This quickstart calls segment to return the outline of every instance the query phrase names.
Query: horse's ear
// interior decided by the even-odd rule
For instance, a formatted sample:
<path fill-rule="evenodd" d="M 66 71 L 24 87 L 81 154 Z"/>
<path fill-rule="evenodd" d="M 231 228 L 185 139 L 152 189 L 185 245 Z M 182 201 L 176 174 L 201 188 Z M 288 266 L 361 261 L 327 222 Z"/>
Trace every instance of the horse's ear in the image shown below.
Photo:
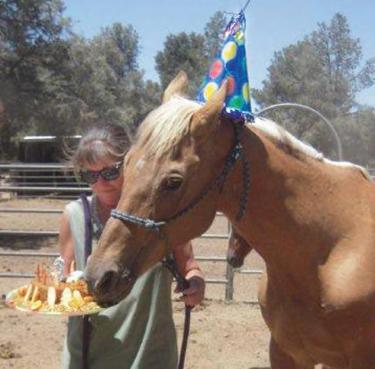
<path fill-rule="evenodd" d="M 186 73 L 184 71 L 180 71 L 177 75 L 169 84 L 165 90 L 163 96 L 163 103 L 167 102 L 174 95 L 181 95 L 184 91 L 187 86 L 188 82 L 188 78 Z"/>
<path fill-rule="evenodd" d="M 218 121 L 218 118 L 222 110 L 226 96 L 227 92 L 227 81 L 225 80 L 219 90 L 213 95 L 211 99 L 207 101 L 205 105 L 196 112 L 194 114 L 191 121 L 191 132 L 194 137 L 200 139 L 205 139 L 215 127 Z"/>

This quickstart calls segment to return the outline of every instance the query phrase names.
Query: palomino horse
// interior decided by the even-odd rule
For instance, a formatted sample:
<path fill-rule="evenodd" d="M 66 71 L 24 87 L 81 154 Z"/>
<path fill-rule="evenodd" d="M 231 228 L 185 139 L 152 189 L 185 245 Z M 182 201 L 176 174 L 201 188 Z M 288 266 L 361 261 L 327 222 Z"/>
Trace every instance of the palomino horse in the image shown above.
<path fill-rule="evenodd" d="M 250 253 L 253 248 L 249 245 L 245 239 L 238 234 L 236 230 L 232 229 L 229 239 L 227 254 L 227 261 L 232 267 L 237 268 L 241 267 L 243 265 L 245 257 Z"/>
<path fill-rule="evenodd" d="M 271 331 L 270 360 L 273 369 L 310 369 L 318 362 L 337 369 L 375 369 L 375 187 L 364 170 L 352 164 L 331 162 L 272 122 L 261 119 L 240 129 L 240 125 L 221 113 L 227 90 L 226 82 L 204 107 L 181 97 L 174 97 L 188 81 L 181 72 L 164 93 L 165 103 L 150 113 L 141 126 L 135 143 L 125 158 L 123 191 L 117 208 L 105 228 L 101 239 L 88 264 L 86 275 L 100 303 L 111 305 L 119 301 L 128 294 L 136 278 L 181 244 L 202 234 L 211 224 L 217 211 L 221 211 L 229 218 L 236 230 L 266 260 L 267 280 L 259 296 L 264 318 Z"/>

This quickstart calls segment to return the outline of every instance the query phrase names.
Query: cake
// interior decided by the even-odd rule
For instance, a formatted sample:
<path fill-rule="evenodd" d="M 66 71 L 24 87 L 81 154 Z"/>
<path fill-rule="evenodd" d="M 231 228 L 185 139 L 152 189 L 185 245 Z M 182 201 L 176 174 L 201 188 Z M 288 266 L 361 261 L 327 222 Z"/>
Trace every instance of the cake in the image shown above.
<path fill-rule="evenodd" d="M 45 265 L 38 265 L 33 280 L 28 284 L 17 289 L 12 299 L 12 303 L 17 307 L 26 310 L 55 313 L 67 313 L 90 314 L 101 309 L 94 300 L 94 296 L 90 295 L 86 281 L 82 279 L 74 280 L 68 278 L 66 281 L 59 281 L 54 273 L 48 271 Z"/>

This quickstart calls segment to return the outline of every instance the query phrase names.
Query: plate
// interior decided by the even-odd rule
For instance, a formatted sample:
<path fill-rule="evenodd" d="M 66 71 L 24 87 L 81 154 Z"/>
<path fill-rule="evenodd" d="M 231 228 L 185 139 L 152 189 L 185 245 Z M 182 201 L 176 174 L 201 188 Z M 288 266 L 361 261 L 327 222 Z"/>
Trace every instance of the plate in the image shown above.
<path fill-rule="evenodd" d="M 106 309 L 96 305 L 96 308 L 91 308 L 88 310 L 73 310 L 69 311 L 67 310 L 63 311 L 35 310 L 31 309 L 31 307 L 22 302 L 23 297 L 18 297 L 18 292 L 19 288 L 10 291 L 6 296 L 5 301 L 6 306 L 13 309 L 23 312 L 31 314 L 45 315 L 54 316 L 80 316 L 96 314 Z"/>

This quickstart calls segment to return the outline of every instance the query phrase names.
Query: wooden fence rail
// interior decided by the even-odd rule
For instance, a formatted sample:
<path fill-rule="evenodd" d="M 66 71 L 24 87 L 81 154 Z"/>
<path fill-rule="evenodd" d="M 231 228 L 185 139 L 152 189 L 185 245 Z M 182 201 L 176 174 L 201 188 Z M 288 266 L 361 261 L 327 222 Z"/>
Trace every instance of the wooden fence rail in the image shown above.
<path fill-rule="evenodd" d="M 42 194 L 67 193 L 73 197 L 82 192 L 92 192 L 87 185 L 80 182 L 76 182 L 77 186 L 72 186 L 70 181 L 68 187 L 65 180 L 75 178 L 70 172 L 72 168 L 59 163 L 45 164 L 36 163 L 32 164 L 15 163 L 11 164 L 0 164 L 0 192 L 10 192 L 18 195 L 30 194 L 31 197 Z M 227 264 L 224 278 L 206 278 L 206 282 L 212 284 L 220 284 L 225 285 L 225 300 L 232 300 L 234 292 L 234 273 L 261 274 L 262 270 L 235 270 Z M 58 231 L 34 230 L 22 230 L 0 229 L 0 237 L 54 237 L 58 236 Z M 19 208 L 9 208 L 1 207 L 0 213 L 8 214 L 15 213 L 25 214 L 29 213 L 42 214 L 57 214 L 62 213 L 62 209 Z M 52 253 L 4 251 L 0 253 L 0 257 L 35 257 L 56 258 L 58 254 Z M 208 233 L 204 234 L 199 238 L 206 239 L 211 239 L 224 240 L 229 238 L 230 230 L 230 225 L 228 221 L 227 233 L 223 234 L 213 233 Z M 33 273 L 4 272 L 0 274 L 0 278 L 33 278 Z M 197 260 L 203 262 L 217 262 L 226 263 L 226 258 L 223 256 L 196 256 Z M 47 180 L 51 180 L 51 186 L 40 185 Z M 217 216 L 223 216 L 223 213 L 217 213 Z"/>
<path fill-rule="evenodd" d="M 227 264 L 224 278 L 216 278 L 206 277 L 206 283 L 211 284 L 220 284 L 225 286 L 225 300 L 233 300 L 234 290 L 234 273 L 261 274 L 263 270 L 258 270 L 234 269 Z M 0 236 L 31 237 L 39 236 L 58 237 L 58 231 L 36 231 L 30 230 L 26 231 L 18 230 L 0 230 Z M 0 257 L 22 257 L 51 258 L 56 258 L 60 254 L 52 252 L 13 251 L 0 251 Z M 7 272 L 0 272 L 0 278 L 32 278 L 34 273 Z M 222 256 L 200 256 L 196 256 L 197 261 L 204 262 L 219 262 L 226 263 L 226 257 Z M 208 233 L 203 235 L 199 238 L 214 239 L 228 239 L 230 234 L 220 234 Z M 31 210 L 37 210 L 37 213 L 61 213 L 61 210 L 45 209 L 28 209 Z M 11 209 L 10 214 L 11 213 L 16 212 L 17 209 Z M 9 209 L 7 209 L 3 212 L 7 213 Z M 21 209 L 24 213 L 26 209 Z M 4 209 L 0 209 L 1 212 Z"/>

